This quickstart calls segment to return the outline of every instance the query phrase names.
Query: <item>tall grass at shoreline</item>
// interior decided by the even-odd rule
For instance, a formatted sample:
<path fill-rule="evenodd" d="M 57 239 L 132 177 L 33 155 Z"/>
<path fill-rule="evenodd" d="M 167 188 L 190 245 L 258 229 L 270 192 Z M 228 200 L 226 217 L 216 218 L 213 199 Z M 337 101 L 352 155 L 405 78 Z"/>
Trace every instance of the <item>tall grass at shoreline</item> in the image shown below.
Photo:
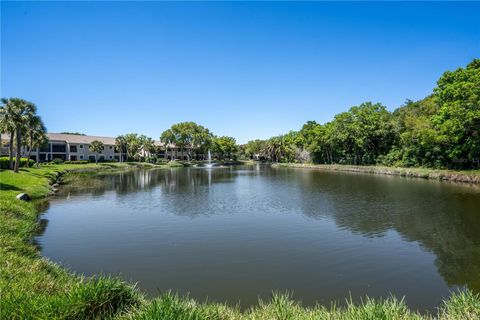
<path fill-rule="evenodd" d="M 73 273 L 42 257 L 31 240 L 39 226 L 38 221 L 38 213 L 34 204 L 17 200 L 14 196 L 21 192 L 26 192 L 35 199 L 40 199 L 52 193 L 51 183 L 55 182 L 60 174 L 69 171 L 69 182 L 74 184 L 83 179 L 94 179 L 97 174 L 137 168 L 137 164 L 79 165 L 50 165 L 37 168 L 24 168 L 17 174 L 9 170 L 0 170 L 0 319 L 179 319 L 230 319 L 234 320 L 249 319 L 397 319 L 480 319 L 480 296 L 469 291 L 454 293 L 434 315 L 422 315 L 409 309 L 404 302 L 393 297 L 385 300 L 366 299 L 360 304 L 349 303 L 343 308 L 318 306 L 309 308 L 303 307 L 288 295 L 276 294 L 268 301 L 259 301 L 258 305 L 245 311 L 217 303 L 199 303 L 191 299 L 168 293 L 154 299 L 149 300 L 132 285 L 117 278 L 107 276 L 85 277 Z"/>

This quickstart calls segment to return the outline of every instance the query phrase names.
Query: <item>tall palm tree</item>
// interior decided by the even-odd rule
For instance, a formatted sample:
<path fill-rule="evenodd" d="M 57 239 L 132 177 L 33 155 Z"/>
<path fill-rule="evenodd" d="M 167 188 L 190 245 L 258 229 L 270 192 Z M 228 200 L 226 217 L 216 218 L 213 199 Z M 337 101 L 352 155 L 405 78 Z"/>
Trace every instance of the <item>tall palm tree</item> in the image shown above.
<path fill-rule="evenodd" d="M 30 159 L 32 150 L 35 146 L 38 148 L 43 145 L 48 141 L 46 134 L 46 128 L 43 122 L 39 116 L 36 115 L 28 119 L 26 135 L 26 142 L 28 146 L 28 159 Z M 27 168 L 29 165 L 29 161 L 27 161 Z"/>
<path fill-rule="evenodd" d="M 26 124 L 30 118 L 35 116 L 36 111 L 36 107 L 33 103 L 20 99 L 14 98 L 14 102 L 16 113 L 15 121 L 16 125 L 16 158 L 14 170 L 15 172 L 19 171 L 21 157 L 22 139 L 22 135 L 26 128 Z"/>
<path fill-rule="evenodd" d="M 146 161 L 150 161 L 152 156 L 156 151 L 156 148 L 155 143 L 153 139 L 149 137 L 146 137 L 143 142 L 143 146 L 142 146 Z"/>
<path fill-rule="evenodd" d="M 98 153 L 104 150 L 104 146 L 103 142 L 102 142 L 98 140 L 95 140 L 91 142 L 89 146 L 89 150 L 96 153 L 96 158 L 95 156 L 96 164 L 98 164 Z"/>
<path fill-rule="evenodd" d="M 123 154 L 127 144 L 125 137 L 126 136 L 120 135 L 116 137 L 115 141 L 115 145 L 118 150 L 120 154 L 119 161 L 122 162 L 123 162 Z"/>

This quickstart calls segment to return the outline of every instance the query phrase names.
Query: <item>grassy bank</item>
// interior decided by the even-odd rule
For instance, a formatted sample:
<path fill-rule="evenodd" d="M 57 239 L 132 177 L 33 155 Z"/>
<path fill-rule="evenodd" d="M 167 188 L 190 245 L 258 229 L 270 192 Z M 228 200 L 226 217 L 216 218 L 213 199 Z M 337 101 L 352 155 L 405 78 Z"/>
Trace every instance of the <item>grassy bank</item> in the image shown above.
<path fill-rule="evenodd" d="M 287 163 L 279 163 L 271 165 L 277 167 L 304 168 L 320 170 L 338 171 L 364 173 L 400 176 L 407 177 L 440 180 L 469 183 L 476 184 L 480 184 L 480 170 L 469 170 L 461 171 L 437 169 L 421 168 L 402 168 L 378 166 L 358 166 L 333 164 L 335 165 L 315 164 Z"/>
<path fill-rule="evenodd" d="M 57 181 L 60 174 L 71 172 L 68 176 L 71 183 L 76 183 L 75 175 L 93 177 L 97 174 L 138 168 L 139 164 L 88 164 L 84 165 L 51 165 L 28 169 L 22 168 L 18 174 L 8 170 L 0 170 L 0 319 L 174 319 L 345 319 L 427 319 L 432 317 L 419 314 L 408 309 L 404 303 L 393 298 L 381 301 L 367 300 L 361 305 L 350 304 L 344 308 L 327 308 L 319 306 L 314 308 L 304 308 L 285 295 L 274 295 L 270 302 L 259 302 L 258 306 L 244 312 L 221 304 L 204 303 L 200 304 L 187 298 L 180 298 L 171 294 L 166 294 L 156 299 L 148 300 L 133 286 L 118 279 L 105 276 L 89 278 L 74 274 L 40 256 L 37 249 L 31 240 L 39 226 L 37 209 L 32 202 L 26 202 L 15 199 L 17 193 L 26 192 L 35 199 L 43 198 L 51 194 L 52 190 L 51 184 Z M 436 316 L 440 319 L 480 319 L 480 296 L 467 292 L 462 294 L 455 294 L 443 305 Z"/>

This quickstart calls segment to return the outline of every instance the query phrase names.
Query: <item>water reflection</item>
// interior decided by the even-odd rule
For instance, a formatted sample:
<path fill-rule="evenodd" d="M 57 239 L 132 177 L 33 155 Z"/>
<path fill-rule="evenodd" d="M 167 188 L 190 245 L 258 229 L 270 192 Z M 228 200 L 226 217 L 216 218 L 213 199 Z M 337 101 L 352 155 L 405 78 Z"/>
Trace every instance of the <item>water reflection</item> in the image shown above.
<path fill-rule="evenodd" d="M 45 255 L 78 271 L 90 274 L 101 272 L 120 273 L 127 279 L 139 282 L 141 288 L 152 294 L 169 289 L 179 290 L 201 300 L 207 297 L 217 301 L 242 302 L 243 307 L 255 303 L 258 296 L 267 296 L 273 290 L 291 290 L 307 305 L 319 301 L 327 304 L 332 300 L 343 301 L 350 293 L 355 298 L 363 295 L 386 296 L 391 292 L 406 297 L 411 306 L 422 310 L 433 309 L 454 286 L 466 286 L 480 293 L 480 192 L 478 188 L 448 183 L 393 177 L 272 168 L 259 166 L 205 169 L 199 168 L 136 171 L 100 177 L 102 182 L 89 189 L 64 188 L 45 210 L 42 235 L 37 238 Z"/>
<path fill-rule="evenodd" d="M 435 263 L 439 272 L 449 285 L 466 285 L 475 291 L 480 292 L 480 194 L 478 187 L 419 180 L 411 181 L 405 178 L 389 177 L 361 176 L 361 179 L 352 179 L 351 174 L 338 174 L 311 172 L 302 173 L 297 171 L 295 175 L 303 197 L 301 202 L 304 214 L 317 220 L 327 213 L 334 219 L 337 226 L 368 237 L 383 236 L 389 229 L 394 229 L 407 241 L 420 243 L 424 248 L 433 252 L 436 257 Z M 310 197 L 312 193 L 321 194 L 322 201 L 317 202 L 315 197 Z"/>

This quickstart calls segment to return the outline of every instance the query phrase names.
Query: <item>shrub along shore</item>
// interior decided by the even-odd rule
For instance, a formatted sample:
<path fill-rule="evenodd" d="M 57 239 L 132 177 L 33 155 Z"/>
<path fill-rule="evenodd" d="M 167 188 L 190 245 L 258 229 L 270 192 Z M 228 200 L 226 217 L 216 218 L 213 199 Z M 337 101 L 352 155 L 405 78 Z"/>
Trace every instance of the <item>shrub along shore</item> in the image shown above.
<path fill-rule="evenodd" d="M 438 180 L 440 180 L 476 184 L 480 184 L 480 170 L 463 170 L 463 171 L 439 169 L 423 168 L 407 168 L 397 167 L 375 166 L 358 166 L 334 164 L 330 165 L 326 164 L 291 163 L 276 163 L 271 166 L 276 167 L 301 168 L 320 170 L 350 172 L 388 175 Z"/>
<path fill-rule="evenodd" d="M 0 170 L 0 319 L 193 319 L 351 319 L 480 319 L 480 296 L 469 291 L 454 293 L 439 309 L 435 315 L 422 315 L 415 311 L 410 311 L 403 301 L 392 297 L 385 300 L 365 299 L 362 304 L 349 303 L 343 308 L 317 306 L 310 308 L 303 307 L 285 294 L 275 294 L 269 302 L 259 301 L 258 305 L 243 312 L 239 309 L 216 303 L 200 303 L 168 293 L 150 301 L 133 285 L 116 278 L 101 275 L 88 278 L 71 272 L 42 257 L 33 243 L 32 238 L 40 227 L 38 221 L 39 213 L 34 202 L 26 202 L 15 199 L 16 195 L 23 192 L 27 193 L 34 199 L 40 199 L 52 194 L 52 184 L 58 182 L 63 173 L 70 172 L 73 176 L 78 172 L 88 171 L 101 173 L 149 167 L 154 168 L 161 167 L 142 163 L 122 163 L 120 164 L 77 164 L 47 165 L 31 168 L 21 168 L 19 173 L 7 170 Z"/>

